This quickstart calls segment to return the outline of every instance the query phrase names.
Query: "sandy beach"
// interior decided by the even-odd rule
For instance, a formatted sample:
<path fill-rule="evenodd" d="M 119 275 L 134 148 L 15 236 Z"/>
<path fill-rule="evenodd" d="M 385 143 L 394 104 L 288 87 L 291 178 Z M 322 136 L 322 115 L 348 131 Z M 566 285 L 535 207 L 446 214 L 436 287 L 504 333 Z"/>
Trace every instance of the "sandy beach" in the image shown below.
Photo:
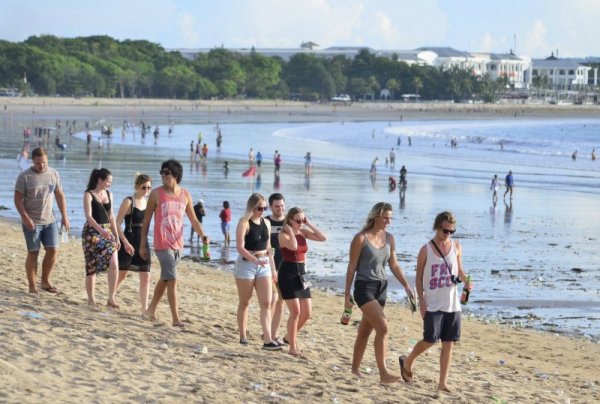
<path fill-rule="evenodd" d="M 283 353 L 262 351 L 256 298 L 251 307 L 249 346 L 239 345 L 236 321 L 237 297 L 233 274 L 186 260 L 180 265 L 180 314 L 189 327 L 183 332 L 171 327 L 167 301 L 159 306 L 159 322 L 144 321 L 138 313 L 137 276 L 130 276 L 119 292 L 121 310 L 88 309 L 84 284 L 84 259 L 79 239 L 62 245 L 52 279 L 63 293 L 31 295 L 27 292 L 24 265 L 26 251 L 20 223 L 0 219 L 0 249 L 4 262 L 0 269 L 4 287 L 0 292 L 0 375 L 0 402 L 80 401 L 105 402 L 145 401 L 164 402 L 304 402 L 309 401 L 342 402 L 432 402 L 438 375 L 439 347 L 434 347 L 415 364 L 415 385 L 380 386 L 372 347 L 368 348 L 363 363 L 367 377 L 358 381 L 349 371 L 359 309 L 348 327 L 339 324 L 344 299 L 328 291 L 313 291 L 313 317 L 298 339 L 308 358 L 299 359 Z M 532 119 L 550 117 L 598 117 L 599 106 L 424 104 L 372 104 L 332 105 L 278 101 L 224 101 L 198 102 L 159 100 L 122 100 L 50 98 L 4 98 L 0 100 L 0 116 L 4 123 L 2 140 L 11 139 L 2 158 L 14 162 L 13 145 L 23 142 L 20 132 L 25 125 L 77 119 L 80 129 L 85 121 L 101 121 L 118 126 L 124 120 L 151 119 L 152 123 L 309 122 L 416 119 L 511 119 L 519 115 Z M 526 402 L 587 403 L 600 401 L 599 344 L 583 339 L 484 322 L 464 316 L 462 341 L 455 347 L 449 382 L 453 392 L 439 399 L 452 402 Z M 390 304 L 386 308 L 390 326 L 388 367 L 399 375 L 398 355 L 408 353 L 422 335 L 422 320 L 403 306 Z M 98 277 L 98 301 L 105 301 L 107 285 L 105 276 Z M 153 257 L 153 283 L 158 279 L 158 263 Z"/>
<path fill-rule="evenodd" d="M 298 359 L 283 352 L 267 352 L 260 349 L 260 331 L 256 300 L 251 307 L 249 346 L 242 346 L 237 342 L 236 317 L 237 299 L 232 273 L 207 268 L 186 259 L 180 267 L 180 313 L 189 326 L 183 332 L 171 327 L 167 302 L 159 305 L 159 321 L 155 323 L 142 319 L 138 313 L 137 280 L 135 276 L 128 278 L 119 292 L 122 310 L 88 309 L 84 287 L 83 256 L 79 240 L 62 245 L 52 279 L 63 293 L 30 295 L 27 290 L 23 267 L 26 253 L 19 224 L 5 220 L 0 223 L 3 289 L 0 293 L 0 350 L 3 354 L 0 360 L 0 401 L 13 403 L 50 401 L 117 402 L 133 401 L 172 402 L 305 402 L 311 400 L 334 402 L 428 402 L 434 399 L 438 365 L 438 348 L 434 347 L 415 364 L 415 385 L 397 384 L 386 387 L 379 385 L 373 350 L 368 348 L 363 364 L 367 377 L 359 381 L 348 372 L 357 325 L 342 326 L 339 322 L 343 298 L 323 291 L 314 291 L 314 316 L 298 338 L 308 358 Z M 600 401 L 599 345 L 588 341 L 529 330 L 522 330 L 464 319 L 462 340 L 455 348 L 449 380 L 453 391 L 439 399 L 454 402 L 530 402 L 587 403 Z M 421 320 L 404 306 L 389 305 L 386 310 L 390 326 L 388 366 L 398 374 L 398 355 L 408 352 L 421 335 Z M 106 296 L 106 278 L 102 275 L 98 281 L 99 302 Z M 156 281 L 158 264 L 154 258 L 152 280 Z"/>

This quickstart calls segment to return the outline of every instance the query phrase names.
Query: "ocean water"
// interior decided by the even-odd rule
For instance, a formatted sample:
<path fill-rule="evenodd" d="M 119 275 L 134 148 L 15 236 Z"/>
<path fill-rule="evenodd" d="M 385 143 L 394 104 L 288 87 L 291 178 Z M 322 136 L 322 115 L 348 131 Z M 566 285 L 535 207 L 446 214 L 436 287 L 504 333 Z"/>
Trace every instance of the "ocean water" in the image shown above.
<path fill-rule="evenodd" d="M 171 136 L 164 125 L 156 142 L 151 134 L 142 139 L 139 129 L 124 132 L 117 127 L 111 141 L 98 148 L 98 131 L 93 132 L 94 144 L 86 149 L 84 132 L 60 136 L 69 145 L 65 153 L 51 149 L 50 165 L 61 171 L 75 234 L 83 226 L 82 195 L 92 168 L 107 167 L 113 172 L 113 191 L 117 203 L 131 191 L 136 172 L 146 172 L 159 181 L 160 162 L 168 158 L 177 158 L 185 165 L 182 185 L 190 190 L 195 200 L 205 199 L 204 227 L 211 238 L 212 265 L 228 269 L 236 256 L 235 249 L 222 248 L 218 214 L 223 200 L 231 201 L 234 223 L 242 213 L 249 194 L 256 191 L 266 196 L 275 191 L 284 193 L 288 207 L 301 206 L 312 221 L 329 235 L 326 243 L 311 243 L 306 266 L 320 287 L 339 288 L 345 275 L 350 241 L 361 226 L 372 204 L 384 200 L 396 207 L 390 231 L 395 236 L 400 264 L 413 282 L 418 249 L 432 236 L 431 226 L 435 215 L 442 210 L 453 210 L 458 221 L 456 237 L 462 242 L 464 267 L 476 283 L 466 312 L 495 321 L 600 338 L 600 262 L 597 258 L 600 187 L 600 161 L 591 161 L 590 154 L 594 148 L 600 151 L 600 120 L 584 119 L 525 120 L 478 121 L 340 122 L 309 124 L 222 124 L 223 144 L 217 151 L 215 125 L 176 125 Z M 1 179 L 0 204 L 12 209 L 0 212 L 3 216 L 17 217 L 12 201 L 12 191 L 17 172 L 15 157 L 23 143 L 21 136 L 3 137 L 0 147 L 0 167 L 6 175 Z M 494 173 L 502 179 L 510 169 L 515 177 L 514 200 L 501 198 L 493 205 L 489 186 Z M 388 176 L 396 176 L 402 164 L 408 168 L 408 188 L 403 199 L 388 190 Z M 189 144 L 201 130 L 210 150 L 206 164 L 190 159 Z M 247 157 L 250 147 L 263 154 L 263 170 L 256 178 L 242 178 L 241 173 L 248 168 Z M 272 160 L 275 149 L 284 157 L 280 177 L 274 177 Z M 313 160 L 313 176 L 304 176 L 303 157 L 310 150 Z M 401 302 L 405 294 L 392 282 L 390 298 Z M 396 167 L 386 167 L 384 161 L 392 147 L 396 153 Z M 368 175 L 373 158 L 379 157 L 376 178 Z M 185 253 L 192 256 L 199 253 L 193 242 Z M 231 165 L 227 175 L 222 168 L 225 160 Z M 574 162 L 570 155 L 577 149 L 579 157 Z M 456 139 L 457 148 L 450 147 L 450 139 Z M 15 133 L 14 128 L 5 128 L 5 133 Z"/>

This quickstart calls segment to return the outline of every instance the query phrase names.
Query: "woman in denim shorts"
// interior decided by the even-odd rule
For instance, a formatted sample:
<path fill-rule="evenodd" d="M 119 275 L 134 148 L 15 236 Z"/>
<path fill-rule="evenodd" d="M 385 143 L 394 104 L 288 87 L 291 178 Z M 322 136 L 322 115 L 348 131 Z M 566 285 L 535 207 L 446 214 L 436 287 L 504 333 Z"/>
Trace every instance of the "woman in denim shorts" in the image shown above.
<path fill-rule="evenodd" d="M 239 220 L 236 231 L 236 246 L 239 255 L 234 268 L 234 275 L 238 292 L 239 301 L 237 313 L 240 340 L 240 344 L 248 345 L 247 332 L 248 309 L 254 288 L 257 294 L 260 307 L 260 320 L 262 328 L 263 350 L 281 350 L 282 346 L 271 339 L 271 300 L 273 284 L 277 277 L 273 257 L 271 253 L 270 235 L 271 231 L 270 222 L 261 217 L 268 208 L 268 204 L 265 198 L 259 193 L 253 193 L 247 201 L 245 214 Z"/>

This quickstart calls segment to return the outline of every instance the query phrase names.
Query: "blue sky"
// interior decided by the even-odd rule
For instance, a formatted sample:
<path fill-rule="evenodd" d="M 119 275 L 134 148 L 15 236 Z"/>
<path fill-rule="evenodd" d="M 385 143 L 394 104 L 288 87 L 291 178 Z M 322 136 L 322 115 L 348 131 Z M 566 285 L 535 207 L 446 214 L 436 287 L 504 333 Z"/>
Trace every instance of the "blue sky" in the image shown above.
<path fill-rule="evenodd" d="M 50 0 L 0 0 L 0 39 L 19 42 L 33 35 L 50 34 L 61 37 L 107 35 L 117 39 L 145 39 L 168 48 L 218 47 L 234 48 L 254 46 L 258 48 L 277 47 L 293 48 L 305 41 L 312 41 L 324 48 L 331 46 L 368 46 L 380 49 L 412 49 L 422 46 L 448 46 L 472 52 L 507 52 L 515 47 L 518 54 L 534 57 L 545 57 L 556 51 L 563 57 L 600 56 L 600 0 L 319 0 Z"/>

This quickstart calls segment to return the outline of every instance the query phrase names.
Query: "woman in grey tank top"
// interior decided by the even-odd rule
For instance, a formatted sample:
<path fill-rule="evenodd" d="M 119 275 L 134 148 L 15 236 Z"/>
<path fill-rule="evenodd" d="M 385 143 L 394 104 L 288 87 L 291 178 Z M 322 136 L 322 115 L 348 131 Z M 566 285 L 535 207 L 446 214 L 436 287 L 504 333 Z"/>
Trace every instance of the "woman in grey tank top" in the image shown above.
<path fill-rule="evenodd" d="M 396 259 L 394 236 L 387 232 L 387 226 L 391 223 L 392 215 L 392 207 L 389 203 L 379 202 L 373 206 L 361 231 L 353 237 L 350 249 L 350 257 L 346 276 L 345 291 L 345 308 L 351 308 L 352 304 L 350 296 L 351 283 L 355 279 L 354 290 L 354 299 L 361 310 L 362 314 L 354 347 L 352 363 L 352 373 L 361 379 L 360 365 L 371 333 L 374 329 L 376 334 L 374 342 L 376 360 L 380 376 L 380 383 L 393 383 L 399 381 L 401 377 L 389 373 L 385 363 L 388 326 L 383 310 L 385 304 L 387 287 L 387 276 L 384 265 L 389 265 L 391 271 L 404 287 L 407 295 L 411 295 L 412 291 Z"/>

